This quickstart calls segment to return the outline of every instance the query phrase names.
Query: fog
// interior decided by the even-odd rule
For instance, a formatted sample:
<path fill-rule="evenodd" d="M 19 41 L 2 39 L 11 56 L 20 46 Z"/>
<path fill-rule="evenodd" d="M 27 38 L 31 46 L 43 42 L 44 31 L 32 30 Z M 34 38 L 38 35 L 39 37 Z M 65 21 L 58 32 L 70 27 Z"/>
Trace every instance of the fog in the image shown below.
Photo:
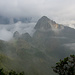
<path fill-rule="evenodd" d="M 75 43 L 69 43 L 64 45 L 69 48 L 70 48 L 70 49 L 75 51 Z"/>
<path fill-rule="evenodd" d="M 0 25 L 0 40 L 3 40 L 8 41 L 12 39 L 13 38 L 13 34 L 16 30 L 17 31 L 21 34 L 26 33 L 28 33 L 32 36 L 35 31 L 34 29 L 35 23 L 23 23 L 19 22 L 11 25 Z"/>

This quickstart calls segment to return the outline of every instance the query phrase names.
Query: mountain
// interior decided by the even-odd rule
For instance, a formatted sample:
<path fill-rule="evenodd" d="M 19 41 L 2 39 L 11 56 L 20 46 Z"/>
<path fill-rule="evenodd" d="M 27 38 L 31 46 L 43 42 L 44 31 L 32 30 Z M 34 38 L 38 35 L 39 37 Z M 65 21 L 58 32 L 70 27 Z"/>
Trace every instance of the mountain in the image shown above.
<path fill-rule="evenodd" d="M 46 54 L 47 52 L 47 56 L 49 54 L 50 56 L 52 52 L 52 54 L 56 53 L 54 54 L 58 57 L 65 57 L 62 55 L 66 54 L 64 55 L 70 54 L 70 50 L 69 48 L 67 53 L 66 49 L 68 48 L 65 46 L 64 45 L 64 44 L 73 43 L 75 42 L 74 38 L 75 38 L 74 32 L 75 34 L 75 29 L 62 25 L 56 23 L 55 21 L 51 20 L 45 16 L 44 16 L 40 19 L 39 19 L 35 27 L 34 27 L 36 31 L 35 32 L 33 36 L 34 39 L 36 44 L 37 44 L 38 47 L 40 47 L 40 49 L 45 51 Z"/>
<path fill-rule="evenodd" d="M 45 16 L 43 16 L 43 17 L 39 19 L 35 27 L 33 28 L 37 31 L 33 34 L 37 35 L 35 34 L 37 33 L 41 34 L 42 32 L 45 33 L 46 33 L 46 38 L 48 34 L 49 37 L 49 35 L 51 36 L 64 37 L 65 37 L 73 39 L 75 38 L 74 34 L 75 30 L 75 29 L 71 28 L 67 26 L 61 25 L 52 20 L 51 20 Z M 41 35 L 40 34 L 40 36 L 41 36 Z"/>
<path fill-rule="evenodd" d="M 32 38 L 28 33 L 25 33 L 21 35 L 20 38 L 21 39 L 25 40 L 29 42 L 33 39 Z"/>
<path fill-rule="evenodd" d="M 14 32 L 13 37 L 14 38 L 16 38 L 9 41 L 8 42 L 4 41 L 1 40 L 0 43 L 0 53 L 6 56 L 8 56 L 3 58 L 3 61 L 9 57 L 11 58 L 7 59 L 11 62 L 9 64 L 5 63 L 5 64 L 7 64 L 2 67 L 5 68 L 9 70 L 12 69 L 16 70 L 17 72 L 22 71 L 24 71 L 26 75 L 56 75 L 52 70 L 52 68 L 51 67 L 59 60 L 64 58 L 65 57 L 69 56 L 71 54 L 75 54 L 75 51 L 71 48 L 66 46 L 65 44 L 70 44 L 75 43 L 75 35 L 74 37 L 75 30 L 69 27 L 61 25 L 52 20 L 51 20 L 45 16 L 41 17 L 43 18 L 40 18 L 34 28 L 35 29 L 35 33 L 34 31 L 33 36 L 31 36 L 27 33 L 19 34 L 19 32 Z"/>
<path fill-rule="evenodd" d="M 50 19 L 45 16 L 44 16 L 40 19 L 39 19 L 35 27 L 35 29 L 41 29 L 39 30 L 44 29 L 50 29 L 51 27 L 49 23 Z"/>
<path fill-rule="evenodd" d="M 20 37 L 20 34 L 17 30 L 16 32 L 14 32 L 13 36 L 16 40 L 17 39 Z"/>
<path fill-rule="evenodd" d="M 47 31 L 53 28 L 56 28 L 54 29 L 59 28 L 62 27 L 54 21 L 52 20 L 51 20 L 45 16 L 43 16 L 43 17 L 39 19 L 35 27 L 34 26 L 35 29 L 46 30 Z"/>

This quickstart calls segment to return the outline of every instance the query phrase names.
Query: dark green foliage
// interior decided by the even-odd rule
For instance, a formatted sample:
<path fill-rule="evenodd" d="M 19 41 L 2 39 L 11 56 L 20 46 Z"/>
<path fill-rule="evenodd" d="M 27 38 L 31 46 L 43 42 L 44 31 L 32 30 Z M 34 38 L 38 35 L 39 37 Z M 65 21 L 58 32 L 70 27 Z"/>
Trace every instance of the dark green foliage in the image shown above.
<path fill-rule="evenodd" d="M 59 60 L 61 61 L 57 62 L 55 67 L 52 67 L 54 72 L 59 74 L 60 75 L 75 75 L 75 55 L 70 55 L 70 57 L 63 58 L 65 59 L 63 60 Z"/>
<path fill-rule="evenodd" d="M 11 70 L 9 73 L 9 75 L 24 75 L 24 72 L 18 73 L 14 72 L 16 71 Z"/>
<path fill-rule="evenodd" d="M 3 69 L 0 69 L 0 75 L 24 75 L 24 72 L 22 72 L 18 73 L 12 70 L 8 73 L 5 73 Z"/>
<path fill-rule="evenodd" d="M 0 75 L 6 75 L 3 71 L 3 69 L 0 69 Z"/>

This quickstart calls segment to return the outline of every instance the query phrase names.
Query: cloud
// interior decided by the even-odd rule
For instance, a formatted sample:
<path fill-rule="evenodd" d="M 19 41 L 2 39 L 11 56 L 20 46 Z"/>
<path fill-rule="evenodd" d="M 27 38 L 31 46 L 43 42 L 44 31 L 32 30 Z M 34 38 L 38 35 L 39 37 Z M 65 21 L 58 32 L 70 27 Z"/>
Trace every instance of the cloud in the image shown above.
<path fill-rule="evenodd" d="M 75 43 L 70 43 L 69 44 L 65 44 L 63 45 L 70 48 L 70 49 L 75 51 Z"/>
<path fill-rule="evenodd" d="M 38 18 L 44 15 L 45 15 L 54 20 L 57 22 L 62 23 L 66 22 L 70 20 L 75 20 L 75 3 L 74 5 L 75 1 L 73 0 L 0 0 L 0 14 L 5 16 L 14 17 L 24 17 L 29 16 L 37 18 L 36 17 Z"/>
<path fill-rule="evenodd" d="M 18 23 L 14 24 L 14 28 L 11 30 L 14 34 L 15 31 L 17 31 L 21 34 L 25 33 L 29 33 L 32 37 L 32 34 L 36 31 L 34 29 L 35 23 L 26 23 L 16 22 Z"/>
<path fill-rule="evenodd" d="M 21 16 L 35 16 L 37 14 L 38 15 L 40 13 L 38 13 L 36 4 L 34 0 L 31 1 L 27 0 L 9 0 L 3 1 L 5 0 L 0 0 L 0 10 L 1 14 L 6 15 L 4 16 L 9 16 L 13 17 L 14 15 L 14 17 Z"/>
<path fill-rule="evenodd" d="M 10 31 L 7 31 L 7 30 L 3 28 L 3 29 L 0 30 L 0 39 L 3 40 L 7 41 L 11 39 L 13 35 Z"/>
<path fill-rule="evenodd" d="M 34 29 L 35 23 L 23 23 L 19 22 L 17 23 L 16 23 L 12 25 L 0 25 L 0 40 L 3 40 L 8 41 L 12 39 L 13 37 L 13 33 L 17 31 L 21 34 L 26 33 L 28 33 L 32 36 L 35 31 Z"/>

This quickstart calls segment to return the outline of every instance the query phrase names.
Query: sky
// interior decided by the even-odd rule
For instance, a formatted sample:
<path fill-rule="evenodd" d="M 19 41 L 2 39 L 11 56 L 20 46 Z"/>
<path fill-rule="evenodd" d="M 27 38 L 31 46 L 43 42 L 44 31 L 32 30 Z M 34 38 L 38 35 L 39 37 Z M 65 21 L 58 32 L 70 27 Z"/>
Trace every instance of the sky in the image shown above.
<path fill-rule="evenodd" d="M 74 23 L 75 23 L 74 19 L 75 21 L 75 0 L 0 0 L 0 15 L 6 16 L 9 17 L 33 17 L 37 19 L 41 17 L 41 16 L 45 16 L 44 15 L 49 17 L 51 19 L 55 20 L 56 22 L 63 23 L 71 23 L 69 22 Z"/>

